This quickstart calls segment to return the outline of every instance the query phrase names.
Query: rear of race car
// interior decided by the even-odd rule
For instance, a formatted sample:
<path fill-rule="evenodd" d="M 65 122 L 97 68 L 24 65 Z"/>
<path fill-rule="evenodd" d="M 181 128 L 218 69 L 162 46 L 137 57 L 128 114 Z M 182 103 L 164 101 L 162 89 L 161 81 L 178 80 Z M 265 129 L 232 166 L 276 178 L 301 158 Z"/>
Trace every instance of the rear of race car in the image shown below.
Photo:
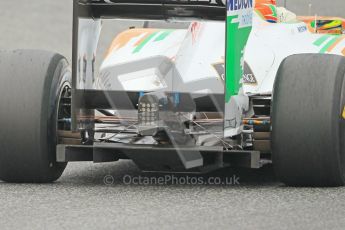
<path fill-rule="evenodd" d="M 192 21 L 188 28 L 178 29 L 166 28 L 162 29 L 152 28 L 131 28 L 122 32 L 116 36 L 106 54 L 97 77 L 94 68 L 97 38 L 90 36 L 97 34 L 101 25 L 101 21 L 84 18 L 78 18 L 79 33 L 77 56 L 76 87 L 83 90 L 78 92 L 88 99 L 94 94 L 93 101 L 107 100 L 107 108 L 102 108 L 109 116 L 98 115 L 94 127 L 96 144 L 127 144 L 131 150 L 124 148 L 125 155 L 134 160 L 143 170 L 178 171 L 203 171 L 209 168 L 220 168 L 228 165 L 231 160 L 236 164 L 257 168 L 262 166 L 259 152 L 253 150 L 249 135 L 243 134 L 244 124 L 252 122 L 248 96 L 243 93 L 242 80 L 244 63 L 243 58 L 244 50 L 251 28 L 253 1 L 229 1 L 227 8 L 223 3 L 214 2 L 194 1 L 189 3 L 169 2 L 162 6 L 173 8 L 166 13 L 178 14 L 178 18 L 199 17 L 205 21 Z M 78 129 L 85 129 L 86 134 L 91 124 L 86 118 L 92 116 L 85 108 L 73 118 L 78 122 Z M 174 152 L 169 159 L 163 160 L 152 151 L 143 151 L 139 154 L 130 152 L 142 149 L 143 147 L 158 148 L 164 147 L 167 152 Z M 223 13 L 223 19 L 227 18 L 227 24 L 217 18 L 221 15 L 212 16 L 217 10 L 229 13 L 226 17 Z M 238 152 L 224 158 L 224 153 Z M 230 78 L 225 78 L 227 67 Z M 198 15 L 204 13 L 203 8 L 208 9 L 202 17 Z M 269 121 L 256 121 L 256 123 L 266 123 Z M 225 59 L 231 60 L 225 65 Z M 185 10 L 180 10 L 181 4 Z M 146 163 L 142 163 L 144 158 Z"/>
<path fill-rule="evenodd" d="M 74 0 L 74 23 L 72 75 L 69 71 L 63 57 L 35 51 L 35 61 L 30 69 L 21 71 L 39 75 L 53 91 L 32 88 L 32 93 L 36 99 L 44 95 L 50 95 L 50 100 L 42 99 L 42 108 L 50 108 L 39 123 L 42 136 L 30 145 L 33 152 L 37 143 L 43 145 L 36 155 L 22 154 L 22 149 L 7 144 L 1 162 L 18 162 L 0 171 L 0 178 L 10 182 L 52 182 L 60 176 L 67 162 L 78 161 L 108 162 L 123 159 L 132 159 L 142 171 L 187 172 L 205 172 L 230 166 L 235 167 L 259 168 L 273 161 L 279 180 L 290 185 L 334 186 L 345 184 L 344 148 L 341 142 L 344 130 L 343 108 L 345 104 L 342 97 L 344 90 L 345 63 L 342 53 L 345 48 L 343 35 L 311 33 L 303 21 L 285 21 L 294 16 L 275 7 L 275 1 L 258 1 L 257 8 L 261 14 L 253 12 L 256 3 L 252 0 L 208 1 L 140 0 L 127 1 L 99 0 Z M 108 22 L 117 23 L 134 19 L 128 24 L 134 24 L 117 35 L 100 62 L 99 43 Z M 17 72 L 11 66 L 18 55 L 26 62 L 32 62 L 29 52 L 9 54 L 1 69 L 8 69 L 14 76 Z M 189 26 L 181 28 L 171 27 L 171 21 L 190 21 Z M 163 29 L 142 22 L 142 20 L 164 21 Z M 17 173 L 22 165 L 27 170 L 25 174 L 12 174 L 14 169 Z M 1 133 L 0 144 L 5 145 L 8 136 Z M 2 103 L 8 104 L 7 97 L 2 97 Z M 35 66 L 45 66 L 38 73 Z M 40 62 L 47 57 L 50 64 Z M 49 126 L 44 122 L 49 116 Z M 46 136 L 52 137 L 51 141 L 45 140 Z M 31 165 L 20 159 L 30 160 Z M 41 169 L 34 165 L 45 165 Z"/>

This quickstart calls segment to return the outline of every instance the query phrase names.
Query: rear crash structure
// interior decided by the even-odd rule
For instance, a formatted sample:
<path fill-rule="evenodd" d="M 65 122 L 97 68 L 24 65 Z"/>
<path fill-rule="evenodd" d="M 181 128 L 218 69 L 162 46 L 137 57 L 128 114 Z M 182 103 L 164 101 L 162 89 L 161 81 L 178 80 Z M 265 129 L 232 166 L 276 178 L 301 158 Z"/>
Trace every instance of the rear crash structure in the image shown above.
<path fill-rule="evenodd" d="M 254 0 L 205 1 L 145 0 L 122 1 L 118 0 L 74 0 L 72 71 L 64 57 L 50 52 L 26 50 L 0 52 L 0 74 L 4 83 L 0 85 L 0 105 L 6 109 L 0 109 L 0 179 L 9 182 L 53 182 L 61 176 L 68 162 L 79 161 L 91 161 L 98 163 L 130 159 L 143 171 L 203 173 L 226 167 L 243 167 L 257 169 L 273 163 L 279 180 L 288 185 L 301 186 L 337 186 L 345 184 L 345 152 L 343 138 L 345 134 L 345 109 L 344 92 L 345 60 L 343 56 L 327 54 L 298 52 L 279 63 L 277 72 L 260 70 L 270 74 L 268 83 L 256 77 L 245 58 L 246 46 L 252 28 Z M 144 28 L 132 28 L 118 35 L 98 71 L 97 64 L 97 49 L 104 22 L 111 19 L 132 20 L 193 21 L 187 30 L 157 30 L 145 24 Z M 210 45 L 209 35 L 224 29 L 224 37 L 212 37 L 211 43 L 226 43 L 214 47 Z M 342 37 L 327 36 L 322 41 L 337 40 L 333 48 L 341 43 Z M 28 78 L 32 79 L 25 89 L 19 89 L 17 83 Z M 217 77 L 209 73 L 210 69 L 218 73 Z M 21 98 L 18 102 L 12 104 L 12 98 Z M 304 22 L 289 26 L 299 28 Z M 196 20 L 207 22 L 201 26 Z M 269 61 L 261 66 L 272 66 Z M 156 45 L 166 39 L 165 45 Z M 260 87 L 268 90 L 259 92 Z M 21 146 L 15 143 L 21 139 Z M 255 48 L 255 44 L 251 43 L 250 48 Z M 260 63 L 268 59 L 263 58 Z"/>

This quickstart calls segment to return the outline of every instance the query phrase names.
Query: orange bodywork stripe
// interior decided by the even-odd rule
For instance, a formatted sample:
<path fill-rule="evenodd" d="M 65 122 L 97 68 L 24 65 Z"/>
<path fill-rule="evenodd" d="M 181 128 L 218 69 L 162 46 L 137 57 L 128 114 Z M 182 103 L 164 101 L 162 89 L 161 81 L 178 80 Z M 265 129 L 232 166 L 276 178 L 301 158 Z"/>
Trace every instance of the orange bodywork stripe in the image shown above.
<path fill-rule="evenodd" d="M 106 57 L 108 57 L 112 52 L 121 48 L 125 46 L 130 40 L 143 34 L 143 33 L 147 33 L 147 35 L 142 37 L 135 45 L 136 45 L 140 44 L 143 40 L 152 33 L 156 31 L 156 29 L 129 29 L 131 30 L 127 30 L 119 34 L 113 41 L 111 45 L 106 54 Z"/>
<path fill-rule="evenodd" d="M 147 30 L 144 32 L 148 33 L 140 39 L 140 40 L 135 43 L 135 46 L 138 46 L 139 45 L 147 39 L 152 33 L 156 32 L 156 30 L 149 29 L 151 30 Z"/>
<path fill-rule="evenodd" d="M 345 39 L 345 37 L 343 36 L 341 37 L 340 37 L 326 50 L 329 52 L 331 52 L 339 43 Z"/>

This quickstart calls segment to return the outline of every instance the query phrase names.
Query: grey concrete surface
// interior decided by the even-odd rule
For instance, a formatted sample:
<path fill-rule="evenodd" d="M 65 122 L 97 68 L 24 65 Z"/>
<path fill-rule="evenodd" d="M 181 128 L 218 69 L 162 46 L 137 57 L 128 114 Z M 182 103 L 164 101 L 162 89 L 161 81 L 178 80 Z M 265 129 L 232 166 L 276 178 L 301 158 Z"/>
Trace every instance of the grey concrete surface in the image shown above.
<path fill-rule="evenodd" d="M 324 0 L 277 0 L 277 3 L 282 6 L 284 6 L 284 1 L 286 5 L 286 7 L 290 10 L 291 10 L 299 15 L 312 15 L 314 16 L 315 14 L 321 16 L 332 16 L 345 17 L 345 1 L 341 0 L 334 0 L 330 1 Z"/>
<path fill-rule="evenodd" d="M 103 164 L 77 163 L 69 164 L 62 178 L 54 184 L 40 185 L 0 183 L 0 229 L 145 229 L 345 229 L 345 188 L 287 188 L 274 180 L 272 168 L 256 171 L 217 172 L 203 178 L 219 176 L 223 179 L 235 175 L 239 177 L 240 185 L 133 185 L 126 185 L 123 180 L 127 176 L 146 176 L 157 178 L 167 176 L 162 174 L 141 174 L 131 161 L 122 161 L 115 163 Z M 62 53 L 70 60 L 71 54 L 71 36 L 72 0 L 26 0 L 4 1 L 0 2 L 0 49 L 33 48 L 52 50 Z M 321 14 L 332 14 L 344 16 L 345 0 L 329 1 L 330 5 L 313 0 L 315 9 L 317 4 Z M 306 9 L 302 6 L 299 10 L 297 3 L 308 2 L 300 0 L 288 0 L 288 6 L 304 14 Z M 115 26 L 113 32 L 110 28 L 107 33 L 111 34 L 120 28 Z M 128 24 L 118 25 L 125 28 Z"/>

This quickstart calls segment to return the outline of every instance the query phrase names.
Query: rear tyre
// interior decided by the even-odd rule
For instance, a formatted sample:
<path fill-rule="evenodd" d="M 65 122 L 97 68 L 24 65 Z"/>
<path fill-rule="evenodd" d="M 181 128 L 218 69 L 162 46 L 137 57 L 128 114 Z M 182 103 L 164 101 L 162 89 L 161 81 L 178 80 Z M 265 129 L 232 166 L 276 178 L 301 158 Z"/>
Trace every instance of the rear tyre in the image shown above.
<path fill-rule="evenodd" d="M 340 56 L 332 55 L 308 54 L 289 56 L 282 64 L 278 72 L 274 87 L 272 113 L 272 148 L 273 162 L 278 179 L 288 185 L 297 186 L 341 186 L 345 184 L 345 110 L 345 86 L 344 82 L 345 70 L 345 58 Z"/>
<path fill-rule="evenodd" d="M 58 179 L 62 174 L 67 164 L 56 163 L 57 126 L 58 108 L 60 93 L 65 86 L 70 84 L 71 76 L 67 61 L 61 55 L 44 51 L 28 50 L 19 50 L 15 51 L 4 51 L 0 52 L 0 126 L 0 179 L 7 182 L 26 183 L 41 183 L 52 182 Z"/>

